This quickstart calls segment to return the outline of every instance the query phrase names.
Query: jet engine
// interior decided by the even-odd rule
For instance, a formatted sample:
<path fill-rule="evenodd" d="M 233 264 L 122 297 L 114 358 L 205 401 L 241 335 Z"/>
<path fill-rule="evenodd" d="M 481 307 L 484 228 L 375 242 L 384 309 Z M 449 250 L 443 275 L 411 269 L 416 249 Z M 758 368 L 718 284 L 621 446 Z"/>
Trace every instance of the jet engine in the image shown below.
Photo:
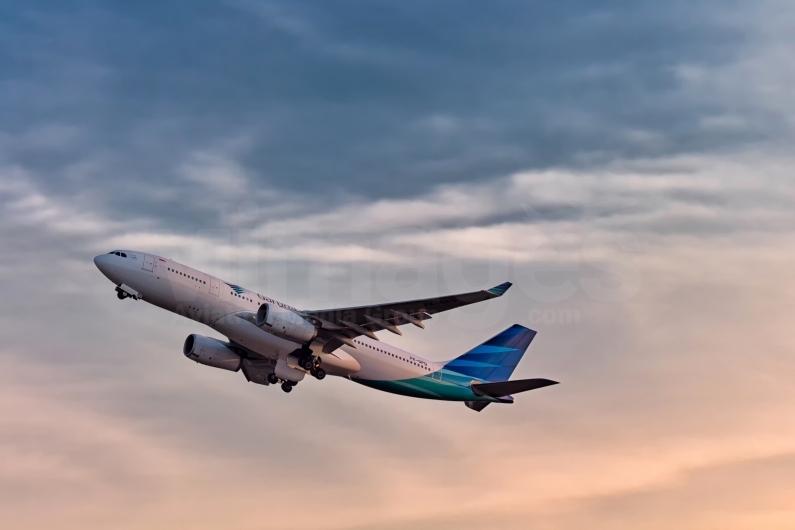
<path fill-rule="evenodd" d="M 209 366 L 237 372 L 240 368 L 242 363 L 241 357 L 220 341 L 210 338 L 194 334 L 187 336 L 183 348 L 183 352 L 186 357 L 199 363 Z"/>
<path fill-rule="evenodd" d="M 262 329 L 276 335 L 291 341 L 303 344 L 310 342 L 317 336 L 317 328 L 298 314 L 292 311 L 271 303 L 263 303 L 258 309 L 256 317 L 256 325 Z"/>

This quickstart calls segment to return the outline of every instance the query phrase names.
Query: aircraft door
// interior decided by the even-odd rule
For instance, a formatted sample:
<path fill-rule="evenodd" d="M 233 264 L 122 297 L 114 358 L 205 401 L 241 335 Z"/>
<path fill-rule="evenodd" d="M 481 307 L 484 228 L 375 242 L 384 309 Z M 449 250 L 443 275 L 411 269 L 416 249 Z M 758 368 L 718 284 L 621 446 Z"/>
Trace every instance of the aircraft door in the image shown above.
<path fill-rule="evenodd" d="M 220 281 L 218 279 L 212 278 L 210 280 L 210 294 L 217 296 L 219 296 L 220 285 Z"/>
<path fill-rule="evenodd" d="M 142 269 L 151 272 L 153 271 L 154 263 L 154 257 L 150 255 L 144 255 L 143 265 Z"/>

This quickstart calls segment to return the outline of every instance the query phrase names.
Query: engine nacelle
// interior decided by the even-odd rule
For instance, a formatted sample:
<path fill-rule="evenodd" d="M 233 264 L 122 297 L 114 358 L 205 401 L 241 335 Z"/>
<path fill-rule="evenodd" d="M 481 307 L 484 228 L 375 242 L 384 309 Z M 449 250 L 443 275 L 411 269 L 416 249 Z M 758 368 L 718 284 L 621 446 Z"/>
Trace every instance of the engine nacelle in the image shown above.
<path fill-rule="evenodd" d="M 264 330 L 281 337 L 300 344 L 304 344 L 312 341 L 317 335 L 317 328 L 298 314 L 292 311 L 271 303 L 263 303 L 259 308 L 257 312 L 256 325 Z"/>
<path fill-rule="evenodd" d="M 199 363 L 209 366 L 237 372 L 240 368 L 242 363 L 242 358 L 223 343 L 214 339 L 194 334 L 187 337 L 183 346 L 183 352 L 186 357 Z"/>

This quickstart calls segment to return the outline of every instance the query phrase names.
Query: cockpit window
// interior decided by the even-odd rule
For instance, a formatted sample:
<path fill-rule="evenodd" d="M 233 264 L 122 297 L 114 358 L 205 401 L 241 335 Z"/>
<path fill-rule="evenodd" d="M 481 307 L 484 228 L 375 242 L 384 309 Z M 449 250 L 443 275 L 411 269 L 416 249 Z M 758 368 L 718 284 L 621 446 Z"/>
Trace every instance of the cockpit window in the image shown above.
<path fill-rule="evenodd" d="M 125 258 L 127 257 L 126 253 L 122 253 L 124 252 L 120 253 L 120 256 Z"/>
<path fill-rule="evenodd" d="M 118 251 L 112 251 L 107 254 L 109 254 L 114 255 L 126 258 L 127 257 L 126 253 L 125 253 Z"/>

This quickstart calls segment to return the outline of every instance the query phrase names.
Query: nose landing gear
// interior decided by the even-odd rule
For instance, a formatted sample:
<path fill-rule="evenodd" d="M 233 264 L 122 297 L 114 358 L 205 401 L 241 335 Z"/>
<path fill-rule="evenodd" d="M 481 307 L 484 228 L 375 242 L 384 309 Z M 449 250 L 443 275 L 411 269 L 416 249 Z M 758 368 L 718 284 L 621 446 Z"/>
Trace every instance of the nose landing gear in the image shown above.
<path fill-rule="evenodd" d="M 130 298 L 134 300 L 138 300 L 142 298 L 142 294 L 133 292 L 134 294 L 129 293 L 121 287 L 117 286 L 115 290 L 117 294 L 117 298 L 120 300 L 123 300 L 127 298 Z"/>

